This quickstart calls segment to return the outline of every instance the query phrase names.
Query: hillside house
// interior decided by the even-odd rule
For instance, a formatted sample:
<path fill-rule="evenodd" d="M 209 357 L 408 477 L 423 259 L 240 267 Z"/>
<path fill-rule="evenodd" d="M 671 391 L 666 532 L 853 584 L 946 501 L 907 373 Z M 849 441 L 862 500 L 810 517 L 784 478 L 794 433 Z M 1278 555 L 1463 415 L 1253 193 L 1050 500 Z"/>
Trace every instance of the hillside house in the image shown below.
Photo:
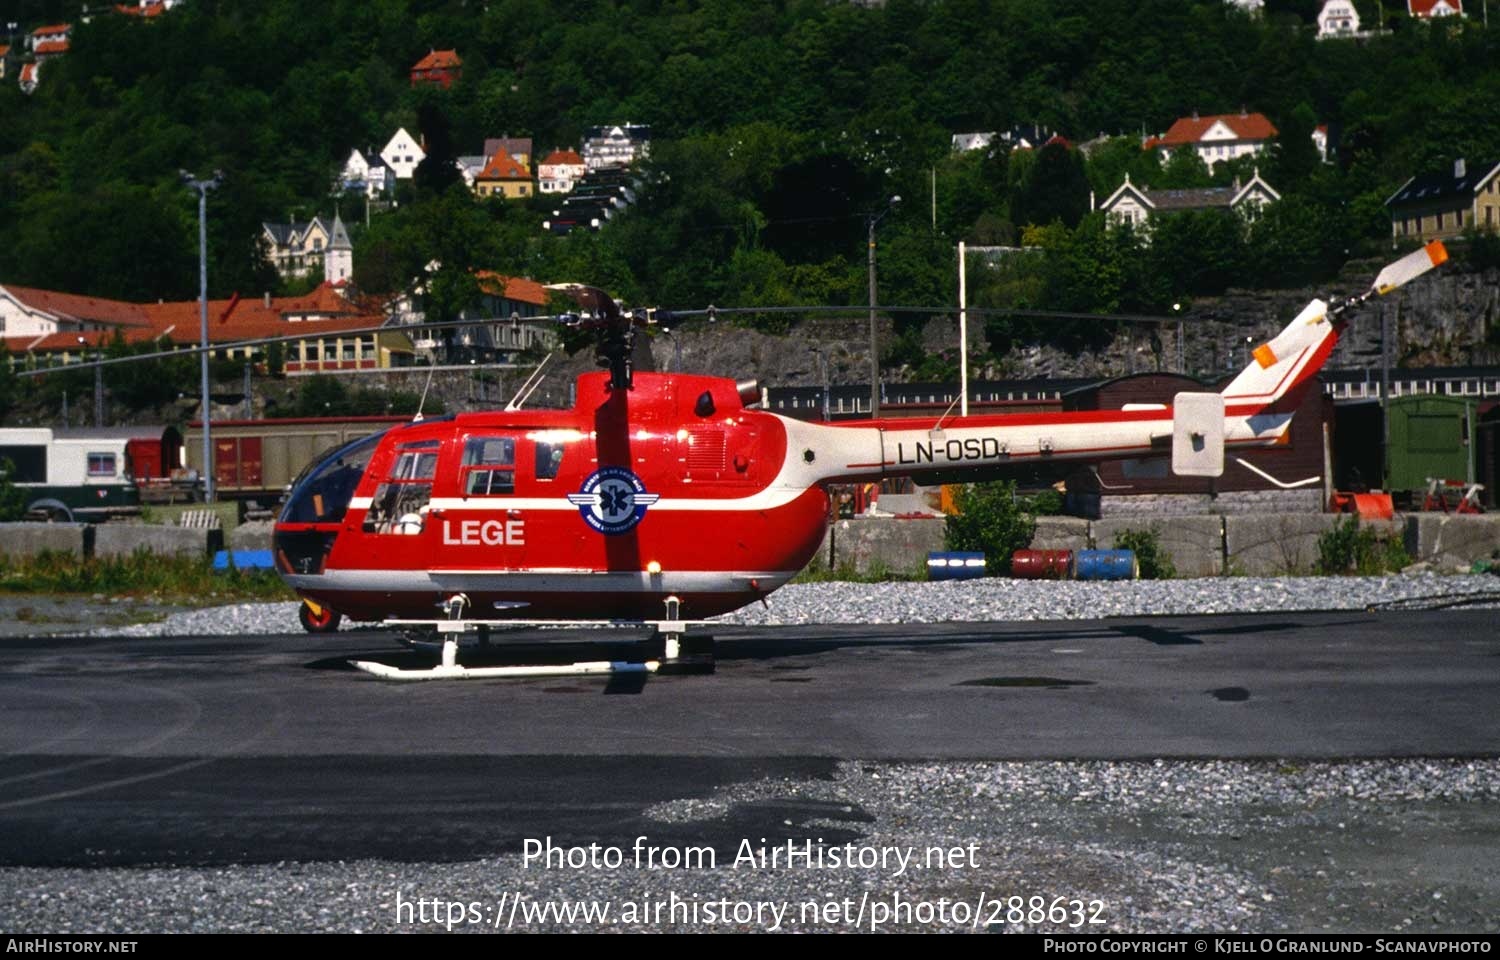
<path fill-rule="evenodd" d="M 1469 165 L 1464 158 L 1458 158 L 1448 170 L 1409 178 L 1387 201 L 1392 223 L 1392 240 L 1411 239 L 1422 241 L 1454 237 L 1469 228 L 1500 233 L 1500 161 Z"/>
<path fill-rule="evenodd" d="M 425 152 L 418 143 L 404 128 L 400 128 L 380 152 L 380 158 L 397 179 L 411 179 L 416 168 L 426 157 Z"/>
<path fill-rule="evenodd" d="M 447 90 L 462 77 L 462 61 L 454 49 L 447 50 L 432 50 L 410 69 L 410 85 L 414 87 L 425 85 L 435 85 Z"/>
<path fill-rule="evenodd" d="M 481 171 L 475 176 L 473 188 L 475 194 L 482 198 L 499 196 L 508 199 L 524 199 L 533 195 L 531 172 L 524 164 L 502 151 L 491 157 Z"/>
<path fill-rule="evenodd" d="M 1278 134 L 1277 129 L 1264 114 L 1243 112 L 1236 114 L 1182 117 L 1176 120 L 1165 134 L 1147 139 L 1143 145 L 1144 149 L 1156 151 L 1160 159 L 1181 147 L 1193 148 L 1211 171 L 1219 162 L 1265 152 Z"/>
<path fill-rule="evenodd" d="M 542 161 L 538 169 L 540 193 L 570 193 L 576 184 L 586 174 L 587 166 L 582 158 L 576 151 L 559 149 L 551 152 Z"/>
<path fill-rule="evenodd" d="M 582 149 L 582 156 L 588 171 L 611 167 L 631 167 L 649 153 L 650 127 L 627 124 L 622 126 L 596 127 L 588 129 Z"/>
<path fill-rule="evenodd" d="M 1133 184 L 1128 175 L 1122 185 L 1097 207 L 1116 223 L 1127 223 L 1144 228 L 1157 216 L 1180 212 L 1221 209 L 1234 210 L 1249 220 L 1255 219 L 1263 207 L 1280 199 L 1280 194 L 1262 179 L 1257 170 L 1249 181 L 1242 184 L 1237 179 L 1233 186 L 1174 190 L 1153 190 Z"/>

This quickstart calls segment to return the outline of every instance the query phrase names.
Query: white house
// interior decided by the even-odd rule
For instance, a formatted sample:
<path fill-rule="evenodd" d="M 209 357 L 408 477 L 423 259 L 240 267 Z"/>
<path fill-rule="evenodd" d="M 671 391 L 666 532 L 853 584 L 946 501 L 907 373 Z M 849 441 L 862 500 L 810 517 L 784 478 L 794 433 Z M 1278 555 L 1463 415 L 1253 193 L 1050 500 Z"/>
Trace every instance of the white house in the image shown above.
<path fill-rule="evenodd" d="M 991 144 L 997 135 L 995 131 L 982 132 L 960 133 L 951 135 L 952 151 L 958 153 L 987 149 Z"/>
<path fill-rule="evenodd" d="M 589 128 L 581 153 L 587 169 L 591 171 L 606 167 L 629 167 L 648 154 L 650 141 L 650 128 L 643 126 L 627 124 L 622 126 Z"/>
<path fill-rule="evenodd" d="M 425 153 L 419 144 L 405 129 L 401 127 L 380 152 L 380 157 L 393 172 L 396 179 L 411 179 L 417 166 L 425 159 Z"/>
<path fill-rule="evenodd" d="M 369 159 L 360 150 L 354 149 L 347 161 L 340 176 L 340 183 L 343 190 L 361 192 L 371 199 L 378 198 L 394 187 L 394 173 L 379 156 L 371 152 Z"/>
<path fill-rule="evenodd" d="M 0 287 L 0 338 L 43 337 L 61 333 L 78 333 L 148 327 L 149 320 L 140 306 L 120 301 L 68 294 L 7 284 Z"/>
<path fill-rule="evenodd" d="M 1185 146 L 1192 147 L 1211 171 L 1219 162 L 1266 151 L 1279 132 L 1264 114 L 1242 112 L 1238 114 L 1184 117 L 1177 119 L 1164 135 L 1147 139 L 1143 145 L 1145 149 L 1154 150 L 1163 155 Z"/>
<path fill-rule="evenodd" d="M 1097 207 L 1117 223 L 1127 223 L 1144 228 L 1153 217 L 1163 214 L 1195 210 L 1228 209 L 1240 211 L 1249 219 L 1254 219 L 1264 206 L 1280 199 L 1280 194 L 1262 179 L 1257 169 L 1250 180 L 1242 184 L 1238 180 L 1230 187 L 1171 190 L 1151 190 L 1133 184 L 1127 175 L 1121 186 Z"/>
<path fill-rule="evenodd" d="M 1317 18 L 1318 28 L 1317 39 L 1354 37 L 1360 35 L 1360 18 L 1352 0 L 1326 0 Z"/>
<path fill-rule="evenodd" d="M 539 189 L 541 193 L 570 193 L 587 172 L 587 164 L 576 151 L 559 149 L 551 152 L 543 159 L 538 169 Z"/>

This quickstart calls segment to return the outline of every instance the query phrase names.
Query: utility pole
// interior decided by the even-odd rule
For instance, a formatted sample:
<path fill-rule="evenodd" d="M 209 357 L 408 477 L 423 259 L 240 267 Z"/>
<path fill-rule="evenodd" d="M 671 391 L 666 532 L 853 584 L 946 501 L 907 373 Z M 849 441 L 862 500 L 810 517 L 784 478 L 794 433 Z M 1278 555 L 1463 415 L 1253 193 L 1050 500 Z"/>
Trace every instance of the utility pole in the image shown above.
<path fill-rule="evenodd" d="M 207 292 L 206 197 L 208 191 L 217 187 L 222 175 L 217 171 L 210 179 L 199 179 L 182 170 L 181 176 L 188 187 L 198 193 L 200 273 L 200 335 L 201 412 L 203 427 L 202 459 L 204 475 L 204 494 L 206 504 L 215 501 L 214 467 L 212 456 L 213 450 L 211 438 L 211 401 L 209 391 L 209 348 Z"/>
<path fill-rule="evenodd" d="M 876 270 L 876 254 L 875 231 L 879 222 L 901 202 L 901 196 L 891 196 L 884 209 L 867 215 L 867 250 L 870 344 L 871 390 L 871 419 L 878 417 L 880 390 L 877 317 Z"/>

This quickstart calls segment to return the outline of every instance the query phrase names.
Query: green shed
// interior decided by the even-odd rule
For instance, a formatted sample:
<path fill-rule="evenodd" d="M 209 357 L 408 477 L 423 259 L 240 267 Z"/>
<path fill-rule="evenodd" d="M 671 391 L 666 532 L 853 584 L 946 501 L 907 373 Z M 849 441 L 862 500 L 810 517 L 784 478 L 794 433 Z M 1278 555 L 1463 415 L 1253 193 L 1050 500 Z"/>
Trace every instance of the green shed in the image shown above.
<path fill-rule="evenodd" d="M 1425 490 L 1428 478 L 1471 482 L 1475 480 L 1474 434 L 1476 423 L 1476 401 L 1457 397 L 1409 396 L 1394 398 L 1389 402 L 1389 442 L 1387 448 L 1387 484 L 1391 491 Z"/>

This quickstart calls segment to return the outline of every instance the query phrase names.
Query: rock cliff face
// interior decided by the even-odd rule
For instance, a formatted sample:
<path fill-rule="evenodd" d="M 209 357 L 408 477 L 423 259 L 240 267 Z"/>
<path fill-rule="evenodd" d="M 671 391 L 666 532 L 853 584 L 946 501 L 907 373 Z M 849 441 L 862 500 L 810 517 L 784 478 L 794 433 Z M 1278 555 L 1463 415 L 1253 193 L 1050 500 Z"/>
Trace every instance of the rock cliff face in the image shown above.
<path fill-rule="evenodd" d="M 970 318 L 970 356 L 977 369 L 974 379 L 1046 377 L 1106 377 L 1153 370 L 1178 371 L 1180 355 L 1188 372 L 1212 379 L 1247 363 L 1247 350 L 1275 334 L 1313 297 L 1332 298 L 1361 292 L 1384 263 L 1364 260 L 1350 265 L 1337 281 L 1325 287 L 1274 291 L 1239 291 L 1195 302 L 1182 315 L 1183 340 L 1179 354 L 1176 323 L 1166 323 L 1158 333 L 1145 327 L 1120 334 L 1101 350 L 1072 353 L 1041 345 L 1021 346 L 1002 357 L 979 360 L 986 352 L 982 320 Z M 1468 272 L 1446 267 L 1390 296 L 1371 300 L 1355 315 L 1331 362 L 1334 367 L 1380 369 L 1382 324 L 1390 325 L 1392 366 L 1500 365 L 1500 271 Z M 640 368 L 758 379 L 771 387 L 869 383 L 869 328 L 863 317 L 806 321 L 789 335 L 777 336 L 726 323 L 700 323 L 643 339 L 651 357 Z M 502 407 L 531 371 L 493 371 L 482 387 L 476 373 L 438 373 L 430 390 L 452 410 Z M 568 406 L 572 381 L 578 373 L 594 369 L 590 350 L 558 357 L 548 363 L 546 381 L 528 404 L 531 408 Z M 925 350 L 957 358 L 957 318 L 931 320 L 922 335 Z M 420 391 L 427 384 L 425 371 L 379 378 L 389 387 Z M 914 380 L 911 370 L 886 368 L 881 375 L 888 383 Z M 880 342 L 889 345 L 894 333 L 889 319 L 880 319 Z"/>
<path fill-rule="evenodd" d="M 978 361 L 985 351 L 981 321 L 970 318 L 970 357 L 979 369 L 975 379 L 1023 377 L 1105 377 L 1159 369 L 1176 371 L 1182 362 L 1188 372 L 1210 376 L 1238 369 L 1248 361 L 1247 351 L 1276 333 L 1313 297 L 1330 299 L 1362 292 L 1384 263 L 1363 261 L 1350 264 L 1338 280 L 1324 287 L 1271 291 L 1237 291 L 1195 302 L 1182 314 L 1182 343 L 1179 351 L 1177 323 L 1167 322 L 1157 332 L 1145 326 L 1120 333 L 1102 350 L 1073 353 L 1042 345 L 1021 346 L 1002 357 Z M 1331 362 L 1334 367 L 1380 367 L 1382 328 L 1388 326 L 1392 366 L 1500 365 L 1500 269 L 1474 273 L 1445 268 L 1387 297 L 1371 299 L 1355 314 Z M 726 325 L 692 327 L 651 341 L 659 368 L 755 378 L 776 386 L 819 385 L 826 379 L 835 384 L 868 382 L 868 323 L 860 318 L 806 322 L 790 335 L 778 337 Z M 942 352 L 956 360 L 958 335 L 955 319 L 933 319 L 924 331 L 923 344 L 929 352 Z M 897 382 L 912 379 L 911 370 L 886 368 L 882 378 Z M 881 321 L 881 342 L 890 343 L 891 324 Z"/>

